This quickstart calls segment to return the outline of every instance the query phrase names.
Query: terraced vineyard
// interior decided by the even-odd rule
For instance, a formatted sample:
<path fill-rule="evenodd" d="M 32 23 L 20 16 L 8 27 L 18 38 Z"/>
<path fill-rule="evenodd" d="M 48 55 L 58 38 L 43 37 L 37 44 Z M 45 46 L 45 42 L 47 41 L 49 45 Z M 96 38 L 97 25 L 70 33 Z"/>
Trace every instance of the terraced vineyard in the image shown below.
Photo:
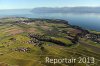
<path fill-rule="evenodd" d="M 100 64 L 100 42 L 95 40 L 86 38 L 86 35 L 91 34 L 90 32 L 81 28 L 77 26 L 73 26 L 69 24 L 68 23 L 68 22 L 63 20 L 43 19 L 37 19 L 18 17 L 13 17 L 11 18 L 1 18 L 0 21 L 0 66 L 88 66 L 99 66 Z M 78 63 L 79 58 L 75 63 L 61 63 L 55 64 L 51 63 L 46 63 L 45 60 L 46 57 L 55 58 L 69 58 L 90 57 L 94 57 L 95 59 L 95 63 Z M 99 39 L 100 39 L 100 38 L 96 38 Z M 96 35 L 96 32 L 95 33 Z"/>

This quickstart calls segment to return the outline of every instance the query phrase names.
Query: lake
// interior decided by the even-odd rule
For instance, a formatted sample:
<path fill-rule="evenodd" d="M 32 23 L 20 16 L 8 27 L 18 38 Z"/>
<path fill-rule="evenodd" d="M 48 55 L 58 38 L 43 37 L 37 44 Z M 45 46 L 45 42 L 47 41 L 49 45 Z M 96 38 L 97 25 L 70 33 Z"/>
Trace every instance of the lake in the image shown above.
<path fill-rule="evenodd" d="M 16 10 L 0 10 L 0 18 L 7 17 L 14 17 L 12 16 L 17 17 L 21 17 L 36 18 L 40 18 L 55 19 L 60 19 L 67 20 L 69 23 L 70 24 L 79 26 L 86 29 L 100 31 L 100 14 L 92 13 L 82 13 L 84 14 L 80 13 L 82 14 L 76 13 L 78 14 L 72 13 L 33 13 L 32 14 L 31 9 L 18 9 L 20 10 L 14 9 Z"/>

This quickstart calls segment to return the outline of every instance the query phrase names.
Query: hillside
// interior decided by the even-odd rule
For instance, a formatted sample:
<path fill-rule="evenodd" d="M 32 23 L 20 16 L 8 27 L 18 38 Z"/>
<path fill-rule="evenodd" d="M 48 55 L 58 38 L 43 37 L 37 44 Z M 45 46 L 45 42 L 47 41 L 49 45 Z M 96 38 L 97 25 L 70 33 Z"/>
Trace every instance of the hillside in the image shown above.
<path fill-rule="evenodd" d="M 74 26 L 69 24 L 68 21 L 56 19 L 36 19 L 20 17 L 11 17 L 7 18 L 0 18 L 0 66 L 87 66 L 85 65 L 94 66 L 99 66 L 100 64 L 100 34 L 95 32 L 90 31 L 83 29 L 82 28 L 78 26 Z M 45 63 L 45 57 L 56 58 L 69 58 L 90 57 L 94 57 L 95 63 L 92 63 L 91 59 L 90 61 L 89 59 L 90 63 L 78 63 L 79 59 L 77 59 L 77 62 L 73 63 L 69 63 L 55 64 Z"/>
<path fill-rule="evenodd" d="M 60 7 L 62 8 L 58 7 L 59 8 L 55 7 L 54 8 L 50 7 L 38 7 L 40 8 L 35 8 L 31 11 L 34 13 L 34 12 L 37 13 L 100 13 L 100 7 Z"/>

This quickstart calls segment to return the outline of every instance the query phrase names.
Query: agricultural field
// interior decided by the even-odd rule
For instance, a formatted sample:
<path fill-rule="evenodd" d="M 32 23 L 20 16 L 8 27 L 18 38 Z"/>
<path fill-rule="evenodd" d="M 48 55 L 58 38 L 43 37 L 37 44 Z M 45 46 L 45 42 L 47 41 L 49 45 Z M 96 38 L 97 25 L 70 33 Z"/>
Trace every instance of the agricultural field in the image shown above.
<path fill-rule="evenodd" d="M 81 27 L 69 25 L 67 21 L 56 19 L 36 19 L 20 17 L 10 17 L 8 18 L 0 18 L 0 66 L 99 66 L 100 64 L 100 37 L 92 38 L 91 40 L 91 35 L 100 36 L 99 32 L 94 32 L 83 29 Z M 45 60 L 46 57 L 55 58 L 72 58 L 72 57 L 77 59 L 78 60 L 74 63 L 59 63 L 55 64 L 51 63 L 46 63 Z M 91 60 L 89 60 L 90 63 L 87 62 L 83 63 L 78 63 L 79 59 L 76 58 L 83 57 L 89 58 L 87 57 L 92 57 L 94 58 L 94 62 L 93 64 Z M 89 36 L 88 38 L 85 36 Z"/>

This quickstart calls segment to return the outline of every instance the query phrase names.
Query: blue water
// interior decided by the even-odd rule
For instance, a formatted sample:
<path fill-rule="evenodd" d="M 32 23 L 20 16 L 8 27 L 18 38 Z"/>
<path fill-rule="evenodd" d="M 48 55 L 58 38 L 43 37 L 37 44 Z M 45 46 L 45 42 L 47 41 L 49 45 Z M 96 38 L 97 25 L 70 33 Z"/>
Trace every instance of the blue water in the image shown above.
<path fill-rule="evenodd" d="M 7 17 L 14 17 L 12 16 L 17 17 L 22 17 L 37 18 L 41 18 L 56 19 L 60 19 L 67 20 L 70 24 L 79 26 L 86 29 L 100 31 L 100 14 L 92 13 L 91 14 L 89 13 L 82 14 L 68 13 L 44 13 L 46 14 L 42 13 L 32 13 L 30 9 L 28 10 L 0 10 L 0 18 Z"/>

